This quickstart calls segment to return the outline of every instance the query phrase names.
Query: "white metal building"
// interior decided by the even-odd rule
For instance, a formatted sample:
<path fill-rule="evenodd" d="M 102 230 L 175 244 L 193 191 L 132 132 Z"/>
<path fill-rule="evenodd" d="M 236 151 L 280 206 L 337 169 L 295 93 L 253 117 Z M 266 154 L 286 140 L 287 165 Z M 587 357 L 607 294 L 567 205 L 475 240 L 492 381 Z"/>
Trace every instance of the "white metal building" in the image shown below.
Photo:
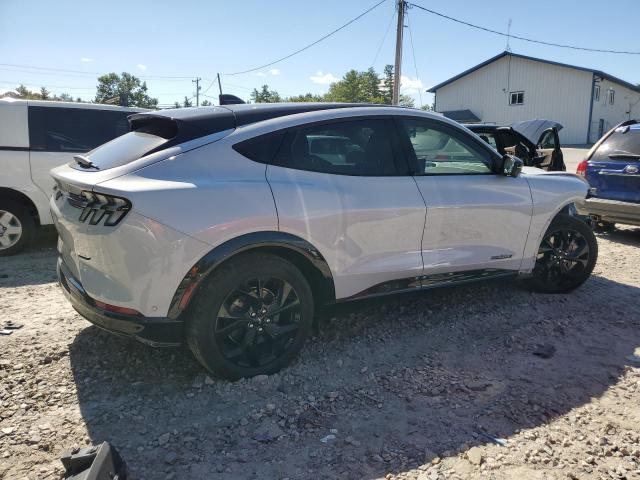
<path fill-rule="evenodd" d="M 433 87 L 427 91 L 435 94 L 435 110 L 455 120 L 462 122 L 478 122 L 509 125 L 517 121 L 541 118 L 557 121 L 563 125 L 560 135 L 562 144 L 576 144 L 593 143 L 611 127 L 624 120 L 640 117 L 640 87 L 598 70 L 574 66 L 517 54 L 505 51 Z"/>

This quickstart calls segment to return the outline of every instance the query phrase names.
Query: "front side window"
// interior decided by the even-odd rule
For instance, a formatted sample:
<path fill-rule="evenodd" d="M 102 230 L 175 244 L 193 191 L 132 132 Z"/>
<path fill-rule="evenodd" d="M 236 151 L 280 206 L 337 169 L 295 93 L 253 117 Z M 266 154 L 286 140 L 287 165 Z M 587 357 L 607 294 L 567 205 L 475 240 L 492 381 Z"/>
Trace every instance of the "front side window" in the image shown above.
<path fill-rule="evenodd" d="M 485 152 L 449 132 L 449 129 L 439 127 L 432 122 L 416 119 L 401 119 L 402 132 L 407 135 L 413 149 L 420 171 L 427 175 L 476 174 L 483 174 L 492 173 L 491 160 Z"/>
<path fill-rule="evenodd" d="M 600 85 L 595 85 L 594 90 L 594 100 L 595 102 L 599 102 L 600 96 Z"/>
<path fill-rule="evenodd" d="M 390 123 L 381 119 L 364 119 L 335 122 L 293 129 L 289 131 L 273 163 L 279 166 L 296 169 L 334 174 L 365 176 L 385 176 L 397 174 L 393 153 Z"/>
<path fill-rule="evenodd" d="M 555 149 L 556 145 L 554 132 L 552 130 L 548 130 L 542 134 L 539 144 L 539 148 L 544 149 Z"/>
<path fill-rule="evenodd" d="M 54 107 L 42 107 L 30 106 L 28 112 L 30 147 L 33 150 L 55 152 L 87 152 L 129 131 L 129 127 L 127 117 L 131 112 L 105 110 L 101 109 Z"/>
<path fill-rule="evenodd" d="M 615 100 L 615 92 L 613 89 L 609 89 L 611 90 L 608 90 L 608 101 L 610 105 L 613 105 Z"/>
<path fill-rule="evenodd" d="M 510 92 L 509 103 L 511 105 L 523 105 L 524 101 L 524 94 L 523 90 L 518 92 Z"/>

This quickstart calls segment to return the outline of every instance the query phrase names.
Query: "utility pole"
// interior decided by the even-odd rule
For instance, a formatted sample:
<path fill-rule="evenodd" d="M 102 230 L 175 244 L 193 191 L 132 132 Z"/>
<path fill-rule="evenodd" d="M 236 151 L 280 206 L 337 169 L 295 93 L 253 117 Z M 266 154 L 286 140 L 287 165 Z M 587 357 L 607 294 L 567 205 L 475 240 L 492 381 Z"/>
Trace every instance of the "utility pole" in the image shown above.
<path fill-rule="evenodd" d="M 201 88 L 200 83 L 201 79 L 202 78 L 198 77 L 195 79 L 191 81 L 196 84 L 196 105 L 198 108 L 199 104 L 199 96 Z"/>
<path fill-rule="evenodd" d="M 222 89 L 221 84 L 220 75 L 221 74 L 217 73 L 217 78 L 219 89 L 219 94 L 222 95 Z"/>
<path fill-rule="evenodd" d="M 402 51 L 404 22 L 404 17 L 406 6 L 405 0 L 397 0 L 398 18 L 397 24 L 396 47 L 395 56 L 394 79 L 393 84 L 392 105 L 398 105 L 399 101 L 399 96 L 401 77 Z"/>

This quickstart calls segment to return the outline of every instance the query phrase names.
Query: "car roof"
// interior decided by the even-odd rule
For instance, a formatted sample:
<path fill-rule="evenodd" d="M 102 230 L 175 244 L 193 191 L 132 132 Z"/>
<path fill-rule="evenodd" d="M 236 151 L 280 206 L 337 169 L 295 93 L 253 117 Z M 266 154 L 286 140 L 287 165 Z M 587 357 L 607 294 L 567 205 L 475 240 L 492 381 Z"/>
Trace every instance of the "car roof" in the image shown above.
<path fill-rule="evenodd" d="M 165 117 L 175 120 L 183 121 L 193 124 L 217 123 L 225 120 L 236 127 L 274 118 L 314 111 L 356 107 L 382 107 L 386 105 L 375 104 L 313 102 L 286 102 L 278 103 L 235 104 L 220 106 L 196 107 L 164 110 L 142 113 L 135 118 L 152 117 Z"/>

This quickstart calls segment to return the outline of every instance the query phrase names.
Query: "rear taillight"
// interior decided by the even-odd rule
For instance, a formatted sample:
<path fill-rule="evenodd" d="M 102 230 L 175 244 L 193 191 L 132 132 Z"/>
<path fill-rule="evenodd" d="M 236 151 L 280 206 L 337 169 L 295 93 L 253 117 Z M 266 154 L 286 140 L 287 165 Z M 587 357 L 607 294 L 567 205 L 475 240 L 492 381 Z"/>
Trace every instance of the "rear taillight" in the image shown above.
<path fill-rule="evenodd" d="M 585 159 L 579 163 L 577 167 L 576 174 L 585 177 L 588 163 L 589 162 Z"/>
<path fill-rule="evenodd" d="M 115 226 L 122 220 L 131 208 L 131 203 L 126 199 L 109 195 L 87 191 L 82 191 L 81 196 L 85 202 L 82 212 L 78 220 L 83 223 L 88 221 L 90 225 L 97 225 L 103 221 L 105 226 Z"/>

